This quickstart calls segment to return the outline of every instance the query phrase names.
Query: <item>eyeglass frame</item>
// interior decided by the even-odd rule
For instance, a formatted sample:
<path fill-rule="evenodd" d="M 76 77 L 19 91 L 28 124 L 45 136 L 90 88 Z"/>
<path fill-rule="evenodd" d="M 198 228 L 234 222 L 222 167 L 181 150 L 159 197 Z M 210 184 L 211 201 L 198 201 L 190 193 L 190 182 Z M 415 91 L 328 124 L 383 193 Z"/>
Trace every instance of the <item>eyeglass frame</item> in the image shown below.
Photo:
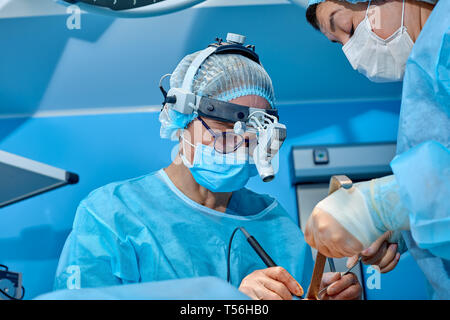
<path fill-rule="evenodd" d="M 221 151 L 216 149 L 216 145 L 217 137 L 221 135 L 217 133 L 217 132 L 210 128 L 206 122 L 199 116 L 197 116 L 197 118 L 213 137 L 214 139 L 214 150 L 215 150 L 220 153 L 225 154 L 233 153 L 234 152 L 241 147 L 245 141 L 246 147 L 250 147 L 250 142 L 258 139 L 249 139 L 244 137 L 240 134 L 238 134 L 234 132 L 220 131 L 222 137 L 232 134 L 238 136 L 242 139 L 234 148 L 232 151 L 226 152 Z M 226 142 L 226 137 L 225 140 Z"/>

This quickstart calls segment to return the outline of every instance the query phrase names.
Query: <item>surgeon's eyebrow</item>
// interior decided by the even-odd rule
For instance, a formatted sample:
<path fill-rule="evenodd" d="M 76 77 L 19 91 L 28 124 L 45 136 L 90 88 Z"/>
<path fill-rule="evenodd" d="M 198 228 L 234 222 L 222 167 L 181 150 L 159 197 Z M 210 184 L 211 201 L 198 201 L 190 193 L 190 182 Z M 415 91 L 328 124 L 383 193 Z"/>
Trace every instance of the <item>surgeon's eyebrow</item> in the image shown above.
<path fill-rule="evenodd" d="M 330 28 L 332 32 L 335 32 L 336 29 L 335 24 L 334 17 L 336 13 L 342 10 L 343 9 L 338 9 L 334 11 L 333 11 L 330 16 L 329 19 Z"/>

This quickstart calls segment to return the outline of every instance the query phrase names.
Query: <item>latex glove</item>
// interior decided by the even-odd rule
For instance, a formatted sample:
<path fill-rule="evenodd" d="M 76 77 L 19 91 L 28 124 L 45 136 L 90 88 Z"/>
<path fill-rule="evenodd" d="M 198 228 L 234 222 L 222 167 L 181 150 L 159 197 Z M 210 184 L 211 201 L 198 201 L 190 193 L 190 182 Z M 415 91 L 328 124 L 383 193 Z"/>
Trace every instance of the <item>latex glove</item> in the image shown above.
<path fill-rule="evenodd" d="M 381 273 L 386 273 L 393 270 L 399 262 L 401 254 L 398 252 L 399 244 L 395 243 L 390 243 L 389 240 L 392 236 L 393 232 L 392 231 L 388 231 L 379 238 L 366 249 L 361 252 L 362 259 L 361 260 L 364 264 L 369 265 L 375 265 L 379 267 Z M 356 255 L 347 259 L 347 267 L 349 268 L 355 264 L 359 257 L 360 256 Z"/>
<path fill-rule="evenodd" d="M 307 222 L 304 235 L 306 241 L 309 245 L 328 257 L 340 258 L 345 257 L 350 257 L 359 253 L 364 249 L 362 243 L 344 228 L 335 218 L 325 211 L 316 206 L 313 211 Z"/>
<path fill-rule="evenodd" d="M 300 296 L 303 295 L 303 289 L 300 285 L 284 268 L 278 266 L 254 271 L 245 277 L 242 281 L 239 287 L 239 290 L 254 300 L 292 300 L 292 295 Z"/>
<path fill-rule="evenodd" d="M 350 189 L 341 188 L 318 203 L 314 209 L 307 223 L 305 230 L 305 238 L 308 243 L 329 257 L 335 257 L 352 256 L 367 248 L 387 231 L 392 230 L 409 230 L 409 218 L 408 211 L 400 201 L 398 186 L 393 175 L 356 184 Z"/>
<path fill-rule="evenodd" d="M 329 287 L 318 297 L 322 300 L 356 300 L 361 299 L 362 288 L 357 278 L 353 273 L 349 273 L 344 276 L 341 276 L 341 273 L 337 272 L 334 273 L 331 272 L 323 274 L 320 290 L 321 290 L 327 286 Z"/>

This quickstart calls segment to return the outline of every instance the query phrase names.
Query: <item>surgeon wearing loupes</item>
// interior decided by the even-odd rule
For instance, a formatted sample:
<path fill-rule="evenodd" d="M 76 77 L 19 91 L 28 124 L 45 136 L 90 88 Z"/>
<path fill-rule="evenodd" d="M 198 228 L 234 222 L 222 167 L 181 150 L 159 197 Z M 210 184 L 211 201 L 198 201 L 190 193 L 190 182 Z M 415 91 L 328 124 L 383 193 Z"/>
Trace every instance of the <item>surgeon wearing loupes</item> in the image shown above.
<path fill-rule="evenodd" d="M 398 261 L 400 254 L 387 248 L 396 248 L 394 244 L 403 238 L 409 251 L 427 278 L 430 299 L 450 299 L 450 77 L 450 0 L 392 0 L 378 1 L 356 0 L 311 0 L 305 16 L 312 26 L 321 32 L 331 41 L 340 45 L 351 67 L 375 82 L 403 81 L 403 85 L 397 142 L 397 154 L 390 164 L 394 175 L 356 184 L 349 190 L 341 189 L 318 203 L 307 223 L 304 236 L 308 243 L 329 257 L 339 257 L 361 255 L 364 261 L 377 261 L 383 273 L 392 270 Z M 386 242 L 379 239 L 386 240 L 393 244 L 384 246 L 385 255 L 374 259 L 366 259 L 375 249 L 380 251 L 381 244 Z"/>
<path fill-rule="evenodd" d="M 178 141 L 178 147 L 172 163 L 166 168 L 137 178 L 112 183 L 93 191 L 79 205 L 71 232 L 64 246 L 57 270 L 55 289 L 65 289 L 70 279 L 72 265 L 79 268 L 81 288 L 114 286 L 123 284 L 209 276 L 215 276 L 226 281 L 253 299 L 291 299 L 295 296 L 301 297 L 311 278 L 313 263 L 310 247 L 305 242 L 301 230 L 280 204 L 270 196 L 253 192 L 244 187 L 251 176 L 258 176 L 268 183 L 276 173 L 271 163 L 286 137 L 287 129 L 281 122 L 274 104 L 274 91 L 271 79 L 260 63 L 259 57 L 252 46 L 243 46 L 243 36 L 230 34 L 226 41 L 219 40 L 205 49 L 185 56 L 170 76 L 170 88 L 166 90 L 163 83 L 169 79 L 164 76 L 159 83 L 165 99 L 159 118 L 161 123 L 160 133 L 162 138 Z M 360 299 L 361 287 L 354 274 L 342 275 L 334 273 L 323 275 L 322 287 L 330 285 L 320 298 L 325 299 Z M 277 266 L 268 267 L 247 241 L 242 228 L 256 239 Z"/>

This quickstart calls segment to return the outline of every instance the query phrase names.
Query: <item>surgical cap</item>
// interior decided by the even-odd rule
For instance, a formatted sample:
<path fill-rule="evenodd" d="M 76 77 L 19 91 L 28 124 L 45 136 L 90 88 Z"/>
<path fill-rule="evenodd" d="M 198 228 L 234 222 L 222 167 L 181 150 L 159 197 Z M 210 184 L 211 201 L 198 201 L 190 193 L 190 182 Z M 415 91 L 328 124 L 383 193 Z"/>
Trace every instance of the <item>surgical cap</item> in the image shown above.
<path fill-rule="evenodd" d="M 370 0 L 339 0 L 341 1 L 345 1 L 353 4 L 363 2 L 367 2 Z M 318 3 L 324 2 L 327 0 L 310 0 L 308 6 Z M 426 2 L 432 4 L 436 4 L 437 2 L 437 0 L 417 0 L 419 1 Z"/>
<path fill-rule="evenodd" d="M 263 67 L 259 64 L 248 58 L 238 54 L 212 54 L 202 64 L 194 78 L 191 89 L 194 94 L 211 98 L 226 102 L 243 96 L 254 95 L 260 96 L 268 101 L 272 107 L 274 104 L 274 91 L 271 79 Z M 160 134 L 162 138 L 169 138 L 173 140 L 177 140 L 176 133 L 179 129 L 185 128 L 191 121 L 197 117 L 197 113 L 189 114 L 183 114 L 169 108 L 165 107 L 161 113 L 159 119 L 161 123 L 161 127 Z M 200 50 L 183 58 L 173 72 L 170 78 L 170 88 L 181 88 L 188 68 L 200 52 Z"/>

